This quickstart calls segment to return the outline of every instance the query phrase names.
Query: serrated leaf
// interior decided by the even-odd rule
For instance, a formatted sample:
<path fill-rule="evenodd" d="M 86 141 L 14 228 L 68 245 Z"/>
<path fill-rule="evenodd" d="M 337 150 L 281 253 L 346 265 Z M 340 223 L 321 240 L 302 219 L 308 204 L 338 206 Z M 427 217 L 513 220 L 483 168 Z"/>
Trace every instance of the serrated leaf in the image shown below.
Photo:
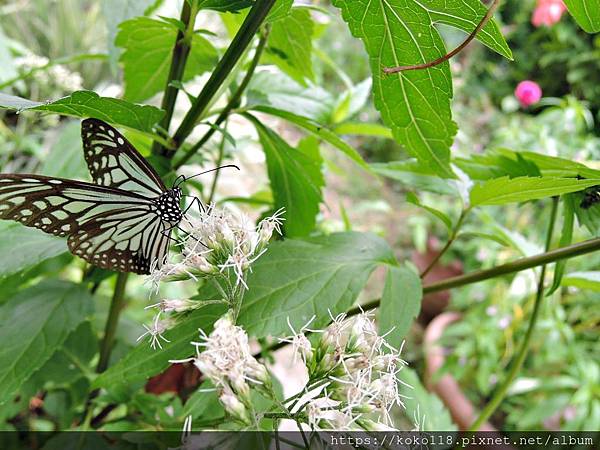
<path fill-rule="evenodd" d="M 47 259 L 52 258 L 68 251 L 66 240 L 61 238 L 45 234 L 39 230 L 28 228 L 18 223 L 6 221 L 0 221 L 0 235 L 3 237 L 0 240 L 0 254 L 6 255 L 0 259 L 0 278 L 4 277 L 33 266 Z"/>
<path fill-rule="evenodd" d="M 450 166 L 450 148 L 457 128 L 451 117 L 450 102 L 452 95 L 451 77 L 448 62 L 428 69 L 409 71 L 388 75 L 383 74 L 382 68 L 429 62 L 445 54 L 446 50 L 434 23 L 441 23 L 453 26 L 467 32 L 473 31 L 486 10 L 479 0 L 431 0 L 424 2 L 409 0 L 395 1 L 333 0 L 333 4 L 341 9 L 343 17 L 354 36 L 362 40 L 370 57 L 375 105 L 382 115 L 383 120 L 393 131 L 395 138 L 414 156 L 437 172 L 440 177 L 455 178 Z M 491 20 L 478 35 L 478 39 L 504 56 L 511 57 L 511 53 L 495 23 Z"/>
<path fill-rule="evenodd" d="M 0 337 L 2 344 L 0 351 L 0 405 L 8 400 L 29 377 L 46 362 L 63 343 L 69 335 L 92 311 L 92 298 L 83 286 L 65 282 L 49 281 L 41 283 L 22 292 L 0 307 Z"/>
<path fill-rule="evenodd" d="M 381 335 L 386 335 L 386 339 L 393 347 L 400 348 L 404 337 L 408 331 L 413 321 L 419 313 L 421 307 L 422 293 L 422 287 L 420 277 L 413 270 L 405 266 L 401 267 L 391 266 L 387 268 L 387 273 L 380 305 L 379 318 L 379 327 Z"/>
<path fill-rule="evenodd" d="M 305 8 L 292 8 L 291 12 L 273 24 L 263 58 L 267 62 L 275 64 L 285 73 L 302 85 L 307 86 L 306 79 L 313 80 L 314 76 L 312 65 L 312 47 L 313 23 L 309 10 Z"/>
<path fill-rule="evenodd" d="M 566 275 L 562 278 L 561 285 L 564 286 L 569 286 L 576 287 L 582 289 L 589 289 L 595 291 L 600 291 L 600 271 L 586 271 L 584 272 L 573 272 Z"/>
<path fill-rule="evenodd" d="M 356 163 L 363 168 L 370 171 L 368 164 L 363 159 L 361 155 L 352 147 L 327 128 L 306 117 L 299 116 L 293 113 L 268 106 L 260 105 L 256 105 L 250 109 L 261 112 L 281 118 L 289 122 L 302 128 L 317 137 L 327 142 L 344 153 Z"/>
<path fill-rule="evenodd" d="M 600 0 L 563 0 L 569 11 L 583 30 L 589 33 L 595 33 L 600 31 Z"/>
<path fill-rule="evenodd" d="M 563 196 L 563 223 L 560 240 L 559 241 L 559 247 L 564 247 L 570 245 L 572 241 L 575 212 L 574 211 L 575 206 L 573 195 Z M 546 295 L 549 296 L 560 287 L 562 278 L 563 277 L 568 259 L 562 259 L 556 262 L 554 272 L 553 283 Z"/>
<path fill-rule="evenodd" d="M 514 178 L 502 177 L 475 184 L 471 190 L 470 195 L 471 206 L 492 205 L 500 205 L 517 202 L 521 202 L 580 191 L 589 187 L 600 184 L 600 179 L 588 180 L 590 179 L 581 180 L 574 178 L 540 177 L 520 177 Z"/>
<path fill-rule="evenodd" d="M 153 128 L 163 117 L 164 111 L 152 106 L 135 104 L 119 99 L 107 97 L 101 97 L 93 91 L 77 91 L 61 99 L 44 103 L 31 101 L 23 98 L 0 93 L 0 109 L 7 109 L 16 110 L 20 112 L 25 110 L 42 111 L 83 118 L 96 118 L 117 125 L 147 133 L 152 133 Z"/>
<path fill-rule="evenodd" d="M 537 175 L 567 178 L 569 177 L 600 178 L 600 171 L 588 167 L 581 163 L 567 159 L 533 152 L 515 151 L 504 149 L 496 149 L 483 155 L 473 155 L 468 159 L 458 158 L 453 161 L 473 179 L 483 180 L 505 176 L 513 177 Z M 536 168 L 540 173 L 532 173 Z"/>
<path fill-rule="evenodd" d="M 319 153 L 318 143 L 314 137 L 302 142 L 296 150 L 290 146 L 274 132 L 263 125 L 257 120 L 253 119 L 254 124 L 258 132 L 260 141 L 266 156 L 268 173 L 276 209 L 285 208 L 285 214 L 284 228 L 286 236 L 293 237 L 302 237 L 308 235 L 314 228 L 319 207 L 322 200 L 321 189 L 324 185 L 324 180 L 321 171 L 322 160 Z"/>
<path fill-rule="evenodd" d="M 161 342 L 163 349 L 152 349 L 147 341 L 141 342 L 124 357 L 97 378 L 92 384 L 92 388 L 108 388 L 113 385 L 129 384 L 146 380 L 150 377 L 166 369 L 170 365 L 169 360 L 185 359 L 195 352 L 190 342 L 198 339 L 198 329 L 200 328 L 209 333 L 215 320 L 225 313 L 225 309 L 220 305 L 210 305 L 191 313 L 175 326 L 167 331 L 162 335 L 171 342 Z M 140 327 L 140 332 L 144 331 Z"/>
<path fill-rule="evenodd" d="M 238 322 L 254 337 L 263 337 L 269 335 L 280 336 L 289 332 L 287 317 L 293 326 L 299 328 L 315 315 L 316 319 L 312 326 L 318 328 L 326 325 L 329 320 L 329 310 L 334 315 L 347 310 L 352 306 L 374 268 L 380 264 L 395 264 L 395 258 L 391 249 L 385 241 L 375 235 L 355 232 L 346 232 L 300 240 L 293 239 L 272 243 L 265 254 L 253 265 L 253 270 L 248 279 L 249 288 L 244 299 Z"/>
<path fill-rule="evenodd" d="M 178 31 L 174 24 L 145 17 L 139 17 L 122 23 L 115 41 L 116 45 L 124 49 L 120 59 L 124 66 L 125 93 L 124 98 L 130 101 L 142 101 L 165 89 L 171 63 L 172 53 Z M 190 80 L 195 76 L 212 69 L 216 63 L 218 55 L 211 43 L 198 34 L 194 34 L 182 81 Z"/>
<path fill-rule="evenodd" d="M 115 71 L 119 55 L 119 50 L 115 45 L 114 41 L 118 31 L 118 25 L 125 20 L 135 17 L 143 15 L 148 8 L 152 7 L 156 0 L 101 0 L 101 10 L 104 16 L 107 28 L 107 39 L 109 58 L 109 62 Z"/>

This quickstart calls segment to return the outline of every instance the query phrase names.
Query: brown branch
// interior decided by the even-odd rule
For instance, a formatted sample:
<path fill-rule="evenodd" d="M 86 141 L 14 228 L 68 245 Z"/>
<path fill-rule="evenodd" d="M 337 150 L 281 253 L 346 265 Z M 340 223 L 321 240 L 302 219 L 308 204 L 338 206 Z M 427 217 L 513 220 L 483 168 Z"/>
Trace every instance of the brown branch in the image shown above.
<path fill-rule="evenodd" d="M 492 17 L 500 2 L 500 0 L 494 0 L 484 16 L 473 31 L 469 35 L 460 45 L 450 52 L 432 61 L 414 65 L 391 67 L 382 68 L 385 74 L 391 74 L 411 70 L 416 70 L 430 68 L 449 60 L 464 49 L 476 36 Z"/>

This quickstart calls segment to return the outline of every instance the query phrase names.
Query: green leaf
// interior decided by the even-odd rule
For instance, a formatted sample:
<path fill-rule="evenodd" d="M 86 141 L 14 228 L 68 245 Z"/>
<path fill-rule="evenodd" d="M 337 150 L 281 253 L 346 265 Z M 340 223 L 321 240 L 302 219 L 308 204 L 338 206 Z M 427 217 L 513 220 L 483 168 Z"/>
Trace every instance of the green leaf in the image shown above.
<path fill-rule="evenodd" d="M 91 296 L 84 287 L 67 282 L 47 281 L 25 290 L 0 307 L 0 339 L 2 343 L 0 350 L 0 405 L 8 400 L 28 378 L 48 360 L 56 350 L 60 348 L 71 332 L 91 313 L 93 304 Z"/>
<path fill-rule="evenodd" d="M 305 8 L 292 8 L 290 13 L 273 24 L 263 58 L 266 62 L 275 64 L 285 73 L 302 85 L 306 86 L 306 79 L 315 80 L 312 65 L 312 46 L 313 22 L 309 10 Z"/>
<path fill-rule="evenodd" d="M 454 181 L 438 177 L 430 168 L 415 160 L 409 160 L 405 161 L 395 161 L 384 163 L 373 163 L 369 165 L 373 170 L 376 173 L 399 182 L 406 186 L 439 194 L 457 196 L 458 192 Z"/>
<path fill-rule="evenodd" d="M 202 384 L 187 400 L 184 406 L 181 416 L 186 417 L 192 414 L 192 418 L 202 422 L 210 421 L 224 416 L 225 415 L 223 407 L 219 401 L 214 385 L 209 380 L 205 380 Z M 211 391 L 211 389 L 215 389 L 215 391 Z"/>
<path fill-rule="evenodd" d="M 324 180 L 321 171 L 322 162 L 316 138 L 309 138 L 301 142 L 297 150 L 291 147 L 275 133 L 260 123 L 257 119 L 252 119 L 258 132 L 260 141 L 266 156 L 268 173 L 275 204 L 275 209 L 285 208 L 285 216 L 284 229 L 287 237 L 302 237 L 308 235 L 314 228 L 319 207 L 322 200 L 321 189 L 324 185 Z"/>
<path fill-rule="evenodd" d="M 70 387 L 76 380 L 92 373 L 91 362 L 98 350 L 98 340 L 94 331 L 89 321 L 84 321 L 71 333 L 63 344 L 41 368 L 31 376 L 28 382 L 41 389 L 47 382 L 54 387 L 60 386 L 66 388 Z"/>
<path fill-rule="evenodd" d="M 83 118 L 96 118 L 117 125 L 147 133 L 152 133 L 153 128 L 162 118 L 164 111 L 155 107 L 147 105 L 139 105 L 115 98 L 101 97 L 93 91 L 77 91 L 68 96 L 55 101 L 50 101 L 45 103 L 35 102 L 18 97 L 0 93 L 0 109 L 7 109 L 16 110 L 20 112 L 25 110 L 42 111 Z"/>
<path fill-rule="evenodd" d="M 575 217 L 574 209 L 575 205 L 573 195 L 563 196 L 563 225 L 559 243 L 559 247 L 563 247 L 571 244 L 573 235 L 574 215 Z M 567 259 L 562 259 L 556 262 L 554 272 L 553 283 L 546 295 L 549 296 L 560 287 L 562 278 L 564 274 L 567 261 Z"/>
<path fill-rule="evenodd" d="M 44 161 L 39 169 L 39 173 L 48 176 L 53 176 L 72 179 L 80 179 L 89 180 L 89 172 L 83 157 L 83 153 L 81 135 L 81 126 L 79 121 L 70 121 L 62 128 Z"/>
<path fill-rule="evenodd" d="M 293 4 L 293 0 L 276 0 L 276 1 L 266 18 L 264 22 L 270 23 L 274 23 L 285 18 L 290 12 Z"/>
<path fill-rule="evenodd" d="M 569 177 L 600 178 L 600 171 L 588 167 L 581 163 L 566 159 L 533 152 L 515 151 L 500 148 L 482 155 L 472 155 L 469 159 L 457 158 L 453 162 L 472 178 L 482 180 L 507 176 L 513 177 L 524 176 L 547 176 L 568 178 Z"/>
<path fill-rule="evenodd" d="M 392 129 L 394 136 L 410 153 L 443 177 L 455 178 L 450 166 L 450 148 L 457 128 L 451 117 L 450 102 L 452 95 L 451 74 L 447 62 L 428 69 L 408 71 L 387 75 L 382 72 L 382 68 L 429 62 L 445 54 L 447 49 L 433 23 L 441 23 L 453 26 L 469 33 L 473 31 L 486 10 L 479 0 L 458 0 L 450 2 L 439 0 L 420 2 L 413 0 L 403 0 L 395 2 L 352 0 L 333 0 L 333 4 L 342 10 L 342 15 L 354 36 L 362 40 L 370 57 L 375 105 L 382 115 L 384 123 Z M 511 54 L 496 24 L 491 20 L 478 35 L 478 39 L 501 54 L 510 58 Z"/>
<path fill-rule="evenodd" d="M 588 271 L 584 272 L 575 272 L 565 275 L 562 279 L 561 286 L 569 286 L 576 287 L 582 289 L 589 289 L 595 291 L 600 291 L 600 271 Z"/>
<path fill-rule="evenodd" d="M 450 218 L 445 214 L 441 211 L 429 206 L 422 204 L 417 196 L 412 192 L 408 192 L 406 198 L 408 202 L 417 206 L 424 209 L 432 214 L 443 222 L 449 232 L 451 232 L 452 228 L 452 222 Z"/>
<path fill-rule="evenodd" d="M 290 332 L 286 321 L 288 317 L 294 327 L 300 328 L 315 314 L 316 320 L 312 325 L 318 328 L 326 325 L 329 320 L 329 311 L 334 315 L 347 310 L 352 306 L 374 268 L 380 264 L 396 264 L 392 250 L 385 241 L 375 235 L 355 232 L 346 232 L 299 240 L 293 239 L 272 243 L 265 254 L 253 266 L 253 270 L 248 279 L 249 289 L 246 293 L 239 318 L 239 323 L 254 337 L 263 337 L 268 335 L 279 336 Z"/>
<path fill-rule="evenodd" d="M 394 139 L 391 130 L 387 127 L 377 123 L 359 122 L 346 122 L 335 126 L 334 130 L 337 134 L 344 135 L 344 134 L 379 137 L 390 139 Z"/>
<path fill-rule="evenodd" d="M 6 255 L 0 259 L 0 278 L 33 266 L 47 259 L 60 255 L 68 250 L 65 239 L 45 234 L 39 230 L 25 227 L 18 223 L 6 221 L 0 223 L 0 235 L 3 237 L 0 240 L 0 254 Z"/>
<path fill-rule="evenodd" d="M 317 137 L 327 142 L 344 153 L 361 167 L 370 171 L 369 167 L 358 152 L 329 129 L 308 118 L 304 117 L 279 109 L 261 105 L 257 105 L 250 108 L 252 110 L 261 112 L 281 118 L 302 128 Z"/>
<path fill-rule="evenodd" d="M 114 41 L 118 31 L 119 24 L 124 21 L 131 18 L 143 15 L 146 10 L 152 7 L 156 0 L 101 0 L 101 10 L 104 16 L 107 28 L 107 39 L 109 58 L 109 62 L 112 68 L 116 71 L 118 58 L 120 51 L 115 45 Z"/>
<path fill-rule="evenodd" d="M 514 178 L 502 177 L 475 184 L 470 193 L 470 198 L 471 206 L 490 205 L 499 205 L 516 202 L 521 202 L 580 191 L 588 187 L 600 184 L 600 179 L 584 180 L 573 178 L 543 177 L 520 177 Z"/>
<path fill-rule="evenodd" d="M 422 293 L 422 288 L 421 281 L 418 274 L 408 267 L 388 266 L 383 293 L 381 299 L 379 315 L 379 327 L 381 336 L 386 334 L 386 339 L 393 347 L 400 348 L 404 337 L 407 333 L 413 321 L 419 313 L 421 307 Z"/>
<path fill-rule="evenodd" d="M 194 349 L 190 342 L 198 339 L 198 328 L 203 329 L 206 333 L 210 333 L 213 324 L 217 318 L 224 314 L 225 310 L 222 305 L 210 305 L 191 313 L 172 328 L 168 330 L 162 335 L 171 342 L 161 342 L 163 349 L 153 350 L 146 340 L 140 343 L 124 357 L 97 378 L 92 384 L 92 388 L 109 388 L 114 385 L 130 384 L 146 380 L 150 377 L 166 369 L 169 365 L 169 360 L 185 359 L 194 353 Z M 140 335 L 143 330 L 140 326 Z"/>
<path fill-rule="evenodd" d="M 320 87 L 311 84 L 307 87 L 302 86 L 284 74 L 278 72 L 260 71 L 253 76 L 247 90 L 247 106 L 252 107 L 256 105 L 268 106 L 314 120 L 320 123 L 326 124 L 330 122 L 335 102 L 331 94 Z"/>
<path fill-rule="evenodd" d="M 130 101 L 142 101 L 165 89 L 171 63 L 172 53 L 178 31 L 177 27 L 170 23 L 145 17 L 140 17 L 121 23 L 115 44 L 125 50 L 120 59 L 124 66 L 125 93 L 124 98 Z M 217 52 L 210 42 L 198 34 L 194 34 L 182 81 L 186 81 L 213 68 L 217 61 Z"/>
<path fill-rule="evenodd" d="M 589 33 L 595 33 L 600 31 L 600 0 L 563 0 L 569 11 L 583 30 Z"/>
<path fill-rule="evenodd" d="M 402 394 L 408 396 L 403 401 L 406 409 L 405 413 L 408 419 L 412 421 L 419 420 L 419 431 L 456 431 L 456 426 L 451 417 L 449 412 L 439 398 L 434 393 L 430 393 L 423 385 L 416 372 L 412 368 L 404 367 L 398 374 L 398 379 L 407 384 L 413 388 L 404 390 L 401 384 L 400 389 Z"/>

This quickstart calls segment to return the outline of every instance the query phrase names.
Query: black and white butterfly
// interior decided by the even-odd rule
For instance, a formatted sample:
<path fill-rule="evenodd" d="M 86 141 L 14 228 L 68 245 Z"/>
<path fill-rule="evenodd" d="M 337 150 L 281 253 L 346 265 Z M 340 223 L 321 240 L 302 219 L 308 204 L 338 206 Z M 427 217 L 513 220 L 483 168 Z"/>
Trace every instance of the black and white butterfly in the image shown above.
<path fill-rule="evenodd" d="M 68 237 L 68 247 L 71 252 L 98 267 L 119 271 L 146 274 L 154 267 L 160 268 L 166 260 L 172 229 L 178 226 L 184 214 L 180 206 L 182 192 L 177 182 L 170 190 L 166 187 L 156 172 L 127 140 L 114 128 L 102 121 L 94 119 L 87 119 L 82 122 L 82 135 L 84 156 L 94 183 L 28 174 L 0 174 L 0 219 L 10 219 L 54 235 Z"/>

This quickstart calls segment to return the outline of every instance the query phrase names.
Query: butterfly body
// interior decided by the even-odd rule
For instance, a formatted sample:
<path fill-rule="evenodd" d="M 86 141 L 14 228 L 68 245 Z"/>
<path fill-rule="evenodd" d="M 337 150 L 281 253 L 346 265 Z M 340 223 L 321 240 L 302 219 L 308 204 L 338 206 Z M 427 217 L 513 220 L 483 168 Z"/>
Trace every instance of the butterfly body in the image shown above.
<path fill-rule="evenodd" d="M 97 266 L 113 270 L 146 274 L 154 267 L 160 268 L 167 256 L 171 230 L 179 224 L 183 216 L 180 204 L 182 193 L 179 187 L 167 189 L 155 171 L 122 135 L 108 124 L 96 119 L 87 119 L 82 122 L 82 135 L 84 154 L 91 175 L 95 183 L 26 174 L 0 174 L 0 219 L 10 219 L 57 236 L 66 236 L 69 249 L 72 253 Z"/>

